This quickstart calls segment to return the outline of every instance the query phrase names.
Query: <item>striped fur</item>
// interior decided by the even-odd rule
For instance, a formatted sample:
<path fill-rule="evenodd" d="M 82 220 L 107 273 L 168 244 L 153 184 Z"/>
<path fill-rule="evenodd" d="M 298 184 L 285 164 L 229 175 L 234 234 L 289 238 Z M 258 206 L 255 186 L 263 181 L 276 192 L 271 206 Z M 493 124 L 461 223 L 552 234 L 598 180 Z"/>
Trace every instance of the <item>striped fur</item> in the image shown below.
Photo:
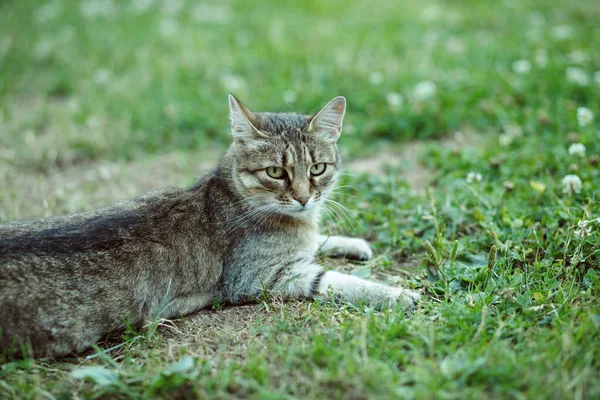
<path fill-rule="evenodd" d="M 318 225 L 321 210 L 339 175 L 340 159 L 336 144 L 345 110 L 345 100 L 339 96 L 314 115 L 254 113 L 231 95 L 230 102 L 233 142 L 216 169 L 203 176 L 190 188 L 160 190 L 95 211 L 34 221 L 19 221 L 0 225 L 0 353 L 20 356 L 22 348 L 35 357 L 56 357 L 84 350 L 109 332 L 122 329 L 126 322 L 139 327 L 155 317 L 177 317 L 205 307 L 217 300 L 234 304 L 251 301 L 267 290 L 292 298 L 329 297 L 333 292 L 346 301 L 385 305 L 399 301 L 411 308 L 418 298 L 417 293 L 366 281 L 334 272 L 326 272 L 313 259 L 320 246 L 329 253 L 364 259 L 372 255 L 367 243 L 360 239 L 319 236 Z M 269 175 L 269 168 L 282 168 L 283 178 L 276 179 Z M 321 163 L 327 166 L 318 176 L 310 171 L 322 171 L 314 166 Z"/>

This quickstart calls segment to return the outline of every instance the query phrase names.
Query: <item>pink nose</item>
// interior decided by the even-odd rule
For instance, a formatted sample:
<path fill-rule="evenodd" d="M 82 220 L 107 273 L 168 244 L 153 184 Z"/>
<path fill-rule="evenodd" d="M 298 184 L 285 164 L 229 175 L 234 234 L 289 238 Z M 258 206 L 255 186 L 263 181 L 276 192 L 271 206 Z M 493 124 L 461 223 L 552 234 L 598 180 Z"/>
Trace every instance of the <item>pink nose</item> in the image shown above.
<path fill-rule="evenodd" d="M 306 195 L 302 196 L 297 197 L 299 198 L 295 198 L 303 207 L 307 204 L 310 199 L 310 196 Z"/>

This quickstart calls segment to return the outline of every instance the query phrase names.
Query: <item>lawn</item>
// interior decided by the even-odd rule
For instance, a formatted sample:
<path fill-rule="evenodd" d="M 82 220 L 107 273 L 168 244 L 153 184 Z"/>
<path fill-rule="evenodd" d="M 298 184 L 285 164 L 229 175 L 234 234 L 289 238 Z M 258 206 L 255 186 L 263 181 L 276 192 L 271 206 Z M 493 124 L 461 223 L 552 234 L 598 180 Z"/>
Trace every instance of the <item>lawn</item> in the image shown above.
<path fill-rule="evenodd" d="M 348 111 L 340 143 L 348 171 L 335 198 L 352 212 L 327 215 L 322 223 L 326 232 L 364 237 L 372 242 L 377 258 L 362 265 L 323 258 L 325 266 L 423 291 L 424 298 L 415 312 L 406 315 L 399 309 L 378 312 L 358 305 L 284 301 L 267 297 L 245 307 L 214 308 L 173 322 L 157 318 L 141 331 L 127 330 L 84 355 L 55 361 L 25 360 L 0 363 L 0 398 L 382 398 L 431 399 L 504 398 L 591 399 L 600 397 L 600 24 L 600 1 L 521 0 L 293 1 L 90 0 L 0 1 L 0 222 L 84 211 L 160 187 L 192 185 L 195 176 L 213 166 L 229 141 L 227 93 L 232 92 L 255 110 L 311 112 L 338 94 L 348 98 Z"/>

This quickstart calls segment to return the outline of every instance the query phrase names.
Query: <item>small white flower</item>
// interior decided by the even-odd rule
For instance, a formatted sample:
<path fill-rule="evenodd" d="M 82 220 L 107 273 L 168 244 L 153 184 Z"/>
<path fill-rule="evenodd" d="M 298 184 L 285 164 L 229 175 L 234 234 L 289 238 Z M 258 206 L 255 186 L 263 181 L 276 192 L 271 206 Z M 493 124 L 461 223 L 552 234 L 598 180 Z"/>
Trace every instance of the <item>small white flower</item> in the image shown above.
<path fill-rule="evenodd" d="M 109 81 L 111 77 L 111 72 L 106 69 L 101 68 L 94 71 L 94 73 L 92 79 L 96 84 L 101 85 L 105 84 Z"/>
<path fill-rule="evenodd" d="M 518 138 L 522 136 L 523 132 L 521 126 L 517 125 L 508 125 L 504 127 L 505 133 L 506 134 L 514 138 Z"/>
<path fill-rule="evenodd" d="M 501 146 L 505 147 L 510 145 L 513 141 L 514 140 L 513 137 L 507 134 L 501 134 L 499 137 L 499 142 Z"/>
<path fill-rule="evenodd" d="M 220 79 L 222 84 L 228 91 L 233 92 L 237 92 L 246 86 L 246 82 L 243 77 L 237 75 L 229 74 L 224 74 Z"/>
<path fill-rule="evenodd" d="M 576 118 L 580 127 L 584 127 L 590 124 L 594 119 L 594 113 L 589 109 L 585 107 L 579 107 L 577 110 Z"/>
<path fill-rule="evenodd" d="M 461 40 L 457 38 L 452 37 L 447 40 L 446 41 L 445 46 L 447 51 L 453 54 L 460 54 L 464 53 L 465 49 L 465 46 Z"/>
<path fill-rule="evenodd" d="M 384 80 L 384 76 L 381 72 L 375 71 L 377 72 L 372 72 L 369 76 L 369 82 L 374 85 L 380 85 Z"/>
<path fill-rule="evenodd" d="M 404 104 L 404 99 L 402 95 L 398 93 L 392 92 L 391 92 L 387 94 L 386 98 L 389 105 L 392 109 L 397 109 L 402 106 L 403 102 Z"/>
<path fill-rule="evenodd" d="M 99 17 L 109 17 L 113 15 L 116 11 L 117 7 L 114 0 L 83 0 L 80 4 L 80 10 L 84 17 L 91 19 Z"/>
<path fill-rule="evenodd" d="M 203 23 L 224 24 L 229 23 L 233 18 L 233 13 L 230 6 L 226 5 L 213 4 L 205 3 L 200 3 L 191 11 L 192 18 L 195 22 L 199 23 Z"/>
<path fill-rule="evenodd" d="M 296 101 L 297 97 L 296 92 L 292 91 L 293 90 L 288 90 L 283 93 L 283 98 L 284 102 L 289 103 L 293 103 Z"/>
<path fill-rule="evenodd" d="M 435 96 L 437 92 L 437 88 L 435 83 L 431 81 L 427 80 L 427 81 L 418 82 L 413 91 L 413 96 L 418 100 L 425 100 Z"/>
<path fill-rule="evenodd" d="M 161 7 L 161 11 L 166 14 L 169 15 L 174 15 L 178 13 L 179 13 L 183 6 L 183 1 L 181 0 L 163 0 Z"/>
<path fill-rule="evenodd" d="M 470 184 L 470 183 L 479 182 L 482 180 L 482 176 L 480 173 L 474 172 L 469 172 L 468 175 L 467 173 L 466 182 Z"/>
<path fill-rule="evenodd" d="M 563 189 L 563 193 L 570 195 L 580 193 L 582 189 L 582 182 L 578 175 L 567 175 L 562 179 Z"/>
<path fill-rule="evenodd" d="M 33 53 L 34 57 L 38 59 L 42 59 L 48 57 L 54 50 L 57 45 L 51 38 L 47 37 L 42 39 L 38 42 L 37 42 L 33 49 Z"/>
<path fill-rule="evenodd" d="M 580 68 L 576 67 L 568 67 L 566 70 L 566 77 L 568 81 L 576 84 L 580 86 L 587 86 L 589 83 L 589 78 L 586 72 Z"/>
<path fill-rule="evenodd" d="M 517 74 L 526 74 L 530 72 L 531 70 L 531 63 L 528 61 L 523 59 L 519 59 L 514 62 L 512 66 L 513 71 Z"/>
<path fill-rule="evenodd" d="M 569 155 L 573 155 L 581 157 L 585 157 L 586 147 L 581 143 L 572 143 L 568 150 Z"/>
<path fill-rule="evenodd" d="M 509 145 L 516 139 L 522 136 L 522 128 L 518 125 L 505 125 L 504 128 L 504 133 L 499 136 L 499 141 L 500 145 L 505 146 Z"/>
<path fill-rule="evenodd" d="M 578 229 L 577 228 L 574 232 L 575 234 L 581 237 L 585 237 L 591 234 L 592 229 L 591 225 L 590 227 L 592 221 L 586 220 L 580 220 L 577 225 Z"/>
<path fill-rule="evenodd" d="M 34 13 L 34 19 L 39 23 L 44 23 L 48 21 L 56 19 L 63 11 L 63 4 L 58 0 L 56 0 L 45 4 L 36 9 Z"/>
<path fill-rule="evenodd" d="M 132 1 L 131 5 L 135 13 L 139 15 L 148 11 L 154 6 L 154 0 L 132 0 Z"/>
<path fill-rule="evenodd" d="M 587 61 L 589 58 L 588 54 L 587 54 L 581 50 L 575 50 L 570 53 L 569 53 L 568 57 L 570 62 L 576 64 L 581 64 Z"/>
<path fill-rule="evenodd" d="M 443 16 L 444 12 L 442 8 L 438 5 L 433 4 L 435 5 L 430 5 L 423 9 L 422 13 L 421 14 L 422 20 L 430 22 L 439 20 Z"/>
<path fill-rule="evenodd" d="M 179 31 L 179 24 L 176 19 L 172 18 L 165 18 L 160 21 L 159 26 L 159 31 L 162 36 L 166 38 L 172 37 L 176 36 Z"/>
<path fill-rule="evenodd" d="M 540 27 L 544 25 L 546 22 L 545 18 L 543 14 L 539 12 L 534 12 L 529 15 L 531 25 Z"/>
<path fill-rule="evenodd" d="M 574 31 L 572 27 L 568 25 L 558 25 L 553 27 L 552 31 L 552 35 L 553 35 L 555 39 L 562 40 L 570 38 L 573 35 Z"/>
<path fill-rule="evenodd" d="M 537 66 L 541 68 L 545 68 L 547 65 L 549 61 L 548 56 L 546 50 L 542 49 L 540 49 L 536 51 L 535 56 L 535 62 Z"/>

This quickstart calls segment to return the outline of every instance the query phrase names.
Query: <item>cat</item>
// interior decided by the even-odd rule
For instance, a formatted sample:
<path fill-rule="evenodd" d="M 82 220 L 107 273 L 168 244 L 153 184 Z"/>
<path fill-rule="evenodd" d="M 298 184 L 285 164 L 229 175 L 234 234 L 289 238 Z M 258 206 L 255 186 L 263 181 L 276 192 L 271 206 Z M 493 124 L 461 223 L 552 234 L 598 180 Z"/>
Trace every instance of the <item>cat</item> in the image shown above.
<path fill-rule="evenodd" d="M 165 318 L 181 316 L 211 305 L 216 301 L 233 305 L 251 301 L 266 290 L 291 299 L 322 298 L 387 307 L 400 302 L 407 310 L 413 308 L 421 296 L 415 291 L 384 285 L 334 271 L 326 271 L 314 261 L 318 251 L 364 260 L 373 257 L 369 245 L 364 239 L 319 235 L 319 218 L 340 174 L 340 154 L 337 147 L 346 107 L 345 97 L 335 97 L 314 115 L 302 115 L 291 113 L 254 113 L 233 95 L 229 95 L 232 143 L 216 169 L 204 175 L 191 188 L 174 188 L 152 192 L 96 211 L 26 222 L 11 222 L 0 225 L 0 353 L 26 352 L 27 356 L 53 358 L 83 351 L 109 332 L 123 329 L 126 320 L 139 325 L 160 315 Z"/>

